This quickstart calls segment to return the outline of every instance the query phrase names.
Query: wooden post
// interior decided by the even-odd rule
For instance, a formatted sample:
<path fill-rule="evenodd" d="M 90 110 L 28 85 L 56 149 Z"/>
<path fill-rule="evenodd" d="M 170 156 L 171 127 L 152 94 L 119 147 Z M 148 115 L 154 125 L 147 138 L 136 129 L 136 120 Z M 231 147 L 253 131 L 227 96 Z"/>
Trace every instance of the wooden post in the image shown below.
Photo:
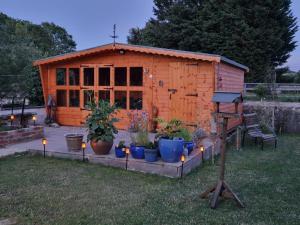
<path fill-rule="evenodd" d="M 220 180 L 222 181 L 224 180 L 225 168 L 225 158 L 226 152 L 225 154 L 226 149 L 226 145 L 227 129 L 228 119 L 229 118 L 225 117 L 223 119 L 222 127 L 222 131 L 221 154 L 221 161 L 220 176 Z"/>
<path fill-rule="evenodd" d="M 24 127 L 24 110 L 26 97 L 24 97 L 22 107 L 21 115 L 20 122 L 20 126 L 23 127 Z"/>
<path fill-rule="evenodd" d="M 238 126 L 236 132 L 236 150 L 240 150 L 241 148 L 241 128 L 242 127 Z"/>
<path fill-rule="evenodd" d="M 206 198 L 209 194 L 213 192 L 213 194 L 211 202 L 211 208 L 214 209 L 217 207 L 219 198 L 222 196 L 223 197 L 228 197 L 234 199 L 240 207 L 244 207 L 243 203 L 242 203 L 238 197 L 224 180 L 225 176 L 225 168 L 226 148 L 226 141 L 227 133 L 228 117 L 225 115 L 223 115 L 222 128 L 221 139 L 222 137 L 221 148 L 221 159 L 220 172 L 219 179 L 216 185 L 208 189 L 199 196 L 202 198 Z"/>

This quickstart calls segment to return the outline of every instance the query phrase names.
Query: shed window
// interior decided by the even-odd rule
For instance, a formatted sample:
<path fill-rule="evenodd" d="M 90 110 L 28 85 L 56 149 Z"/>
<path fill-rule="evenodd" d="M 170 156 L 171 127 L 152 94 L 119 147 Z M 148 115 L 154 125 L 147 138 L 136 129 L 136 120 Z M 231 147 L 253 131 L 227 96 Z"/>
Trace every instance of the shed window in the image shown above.
<path fill-rule="evenodd" d="M 93 86 L 94 84 L 94 68 L 84 68 L 84 86 Z"/>
<path fill-rule="evenodd" d="M 122 109 L 126 109 L 127 107 L 127 92 L 125 91 L 115 91 L 115 102 L 116 106 Z"/>
<path fill-rule="evenodd" d="M 125 67 L 118 67 L 116 68 L 115 69 L 115 86 L 126 86 L 127 84 L 127 68 Z"/>
<path fill-rule="evenodd" d="M 110 102 L 110 91 L 104 90 L 100 90 L 99 93 L 99 100 L 102 100 Z"/>
<path fill-rule="evenodd" d="M 70 68 L 69 71 L 69 85 L 74 86 L 78 86 L 79 84 L 80 77 L 79 72 L 79 68 Z"/>
<path fill-rule="evenodd" d="M 88 106 L 88 102 L 89 103 L 94 101 L 94 91 L 90 90 L 84 90 L 84 106 L 85 108 L 89 108 Z"/>
<path fill-rule="evenodd" d="M 70 90 L 69 93 L 69 106 L 72 107 L 79 107 L 80 103 L 79 90 Z"/>
<path fill-rule="evenodd" d="M 66 68 L 57 68 L 56 71 L 56 85 L 66 85 Z"/>
<path fill-rule="evenodd" d="M 56 96 L 57 100 L 56 98 L 57 106 L 59 107 L 63 107 L 67 106 L 67 94 L 66 90 L 57 90 L 56 92 Z"/>
<path fill-rule="evenodd" d="M 130 91 L 130 109 L 134 109 L 141 110 L 143 106 L 143 92 L 141 91 Z"/>
<path fill-rule="evenodd" d="M 99 68 L 99 86 L 110 86 L 110 68 Z"/>
<path fill-rule="evenodd" d="M 130 70 L 130 86 L 142 86 L 143 84 L 143 68 L 141 67 L 131 67 Z"/>

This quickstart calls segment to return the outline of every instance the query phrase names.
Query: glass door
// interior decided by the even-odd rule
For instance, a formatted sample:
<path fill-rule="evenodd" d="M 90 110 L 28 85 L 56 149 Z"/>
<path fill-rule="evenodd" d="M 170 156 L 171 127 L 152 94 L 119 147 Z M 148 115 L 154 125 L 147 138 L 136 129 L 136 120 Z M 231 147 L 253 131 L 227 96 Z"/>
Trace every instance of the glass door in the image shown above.
<path fill-rule="evenodd" d="M 80 98 L 81 98 L 80 102 L 80 106 L 82 118 L 82 123 L 85 123 L 86 117 L 88 116 L 89 112 L 89 102 L 95 101 L 95 80 L 96 82 L 95 75 L 95 67 L 93 66 L 84 66 L 86 67 L 81 67 L 81 71 L 80 76 L 81 74 L 80 85 L 80 93 L 81 91 Z"/>

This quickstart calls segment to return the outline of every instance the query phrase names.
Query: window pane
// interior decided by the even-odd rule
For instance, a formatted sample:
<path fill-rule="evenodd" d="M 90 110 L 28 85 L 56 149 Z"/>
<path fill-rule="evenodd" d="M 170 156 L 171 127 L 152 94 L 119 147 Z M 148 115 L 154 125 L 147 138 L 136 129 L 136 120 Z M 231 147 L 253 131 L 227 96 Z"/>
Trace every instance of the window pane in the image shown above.
<path fill-rule="evenodd" d="M 122 109 L 126 109 L 127 108 L 126 106 L 127 102 L 126 104 L 127 100 L 126 91 L 115 91 L 115 105 L 120 108 Z"/>
<path fill-rule="evenodd" d="M 110 86 L 110 68 L 99 68 L 99 86 Z"/>
<path fill-rule="evenodd" d="M 79 90 L 70 90 L 69 93 L 69 106 L 72 107 L 79 107 L 80 104 L 78 103 L 80 103 Z"/>
<path fill-rule="evenodd" d="M 120 68 L 115 68 L 115 86 L 126 86 L 127 84 L 127 68 L 125 67 L 118 67 Z"/>
<path fill-rule="evenodd" d="M 67 106 L 67 94 L 66 90 L 58 90 L 57 89 L 56 96 L 57 100 L 56 98 L 57 106 L 60 107 Z"/>
<path fill-rule="evenodd" d="M 130 94 L 130 109 L 134 109 L 141 110 L 143 106 L 142 101 L 143 101 L 142 98 L 143 100 L 143 95 L 142 91 L 131 91 Z"/>
<path fill-rule="evenodd" d="M 79 84 L 79 68 L 70 68 L 69 71 L 69 85 L 76 86 L 80 85 Z"/>
<path fill-rule="evenodd" d="M 100 90 L 99 93 L 99 100 L 102 100 L 110 102 L 110 91 Z"/>
<path fill-rule="evenodd" d="M 94 84 L 94 68 L 84 68 L 84 85 L 87 86 L 93 86 Z"/>
<path fill-rule="evenodd" d="M 56 85 L 66 85 L 66 68 L 57 68 L 56 71 Z"/>
<path fill-rule="evenodd" d="M 141 67 L 131 67 L 130 70 L 130 86 L 142 86 L 143 84 L 143 68 Z"/>
<path fill-rule="evenodd" d="M 87 108 L 88 108 L 88 103 L 94 101 L 94 91 L 90 90 L 84 90 L 84 107 Z"/>

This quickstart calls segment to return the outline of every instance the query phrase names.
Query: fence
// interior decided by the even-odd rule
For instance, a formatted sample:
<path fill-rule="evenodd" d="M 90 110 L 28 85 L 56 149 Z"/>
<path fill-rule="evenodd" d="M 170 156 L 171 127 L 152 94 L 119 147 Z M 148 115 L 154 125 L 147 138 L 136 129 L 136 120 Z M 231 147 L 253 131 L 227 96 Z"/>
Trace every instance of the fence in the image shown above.
<path fill-rule="evenodd" d="M 276 84 L 270 83 L 245 83 L 244 86 L 244 93 L 245 95 L 250 92 L 254 92 L 253 91 L 257 85 L 261 85 L 271 88 L 269 87 L 275 88 L 276 92 L 277 93 L 279 94 L 284 92 L 285 93 L 300 93 L 300 83 L 274 83 Z"/>

